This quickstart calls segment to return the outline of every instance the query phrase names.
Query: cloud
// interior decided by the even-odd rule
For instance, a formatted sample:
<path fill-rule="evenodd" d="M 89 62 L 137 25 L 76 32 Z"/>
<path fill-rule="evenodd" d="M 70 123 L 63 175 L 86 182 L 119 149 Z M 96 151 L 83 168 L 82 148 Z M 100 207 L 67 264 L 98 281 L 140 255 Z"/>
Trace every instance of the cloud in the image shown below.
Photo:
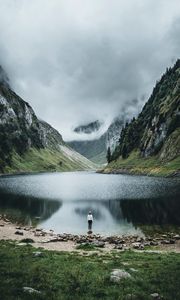
<path fill-rule="evenodd" d="M 104 121 L 105 129 L 114 117 L 121 114 L 130 118 L 138 113 L 149 96 L 156 81 L 165 70 L 167 66 L 170 66 L 180 53 L 180 4 L 179 0 L 170 1 L 166 0 L 130 0 L 126 1 L 120 0 L 51 0 L 0 0 L 0 62 L 7 72 L 14 90 L 32 105 L 37 115 L 57 128 L 62 134 L 65 140 L 71 140 L 75 135 L 72 129 L 76 126 L 90 122 L 98 119 Z"/>

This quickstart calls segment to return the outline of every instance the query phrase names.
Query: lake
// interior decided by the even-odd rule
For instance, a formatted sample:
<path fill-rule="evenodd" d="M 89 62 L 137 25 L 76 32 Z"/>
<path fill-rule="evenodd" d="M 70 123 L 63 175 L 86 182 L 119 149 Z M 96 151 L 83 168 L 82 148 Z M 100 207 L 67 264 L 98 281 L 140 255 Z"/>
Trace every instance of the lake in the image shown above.
<path fill-rule="evenodd" d="M 94 215 L 93 230 L 95 233 L 106 234 L 136 234 L 143 235 L 145 228 L 157 226 L 163 230 L 168 226 L 175 227 L 180 226 L 180 178 L 159 178 L 143 176 L 117 175 L 112 175 L 98 174 L 91 172 L 68 172 L 66 173 L 47 173 L 32 175 L 23 175 L 0 177 L 0 214 L 5 214 L 9 217 L 26 225 L 32 225 L 48 229 L 52 229 L 58 233 L 68 233 L 81 234 L 87 232 L 87 214 L 90 209 Z"/>

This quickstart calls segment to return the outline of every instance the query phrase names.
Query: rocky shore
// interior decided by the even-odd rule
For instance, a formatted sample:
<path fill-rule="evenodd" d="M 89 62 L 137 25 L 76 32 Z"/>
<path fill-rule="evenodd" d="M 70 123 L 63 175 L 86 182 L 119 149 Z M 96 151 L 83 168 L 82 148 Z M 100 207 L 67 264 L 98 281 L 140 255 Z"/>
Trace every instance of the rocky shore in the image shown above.
<path fill-rule="evenodd" d="M 140 250 L 171 251 L 180 252 L 180 235 L 176 233 L 157 234 L 153 236 L 140 237 L 136 235 L 122 236 L 115 235 L 113 236 L 104 236 L 97 234 L 89 233 L 85 235 L 76 235 L 65 233 L 60 234 L 56 233 L 52 230 L 46 230 L 41 228 L 37 228 L 30 226 L 20 226 L 12 222 L 5 216 L 0 215 L 0 239 L 9 240 L 17 240 L 20 245 L 27 244 L 32 244 L 36 247 L 42 247 L 49 250 L 69 251 L 73 251 L 79 249 L 83 249 L 83 247 L 89 246 L 95 249 L 101 248 L 103 251 L 120 250 L 127 250 L 131 249 Z"/>

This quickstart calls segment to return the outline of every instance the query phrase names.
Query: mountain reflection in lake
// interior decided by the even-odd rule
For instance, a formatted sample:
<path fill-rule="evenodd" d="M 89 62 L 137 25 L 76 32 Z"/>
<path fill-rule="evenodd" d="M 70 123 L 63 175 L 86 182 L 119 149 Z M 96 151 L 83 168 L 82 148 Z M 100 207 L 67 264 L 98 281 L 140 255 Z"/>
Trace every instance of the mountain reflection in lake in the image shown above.
<path fill-rule="evenodd" d="M 73 172 L 71 173 L 60 173 L 4 177 L 0 178 L 0 213 L 5 213 L 22 222 L 28 225 L 32 223 L 40 227 L 48 229 L 53 229 L 57 232 L 82 233 L 86 233 L 87 229 L 87 214 L 90 209 L 93 213 L 94 217 L 93 231 L 97 233 L 106 234 L 142 234 L 139 225 L 180 225 L 179 179 L 168 179 L 120 175 L 106 175 L 84 172 Z"/>

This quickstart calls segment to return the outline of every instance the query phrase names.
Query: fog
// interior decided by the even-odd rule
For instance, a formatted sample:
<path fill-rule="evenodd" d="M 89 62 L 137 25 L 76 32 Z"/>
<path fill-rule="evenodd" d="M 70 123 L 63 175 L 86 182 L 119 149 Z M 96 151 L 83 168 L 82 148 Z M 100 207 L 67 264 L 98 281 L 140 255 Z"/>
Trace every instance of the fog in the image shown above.
<path fill-rule="evenodd" d="M 36 0 L 0 0 L 0 63 L 7 72 L 11 85 L 15 92 L 31 104 L 38 117 L 45 120 L 59 130 L 65 140 L 77 139 L 78 134 L 73 132 L 73 127 L 97 120 L 104 122 L 101 134 L 106 129 L 114 117 L 124 115 L 127 119 L 136 116 L 150 95 L 153 87 L 164 71 L 175 62 L 180 52 L 180 0 L 171 1 L 165 0 L 129 0 L 125 1 L 119 0 Z M 87 138 L 93 138 L 89 134 Z"/>

